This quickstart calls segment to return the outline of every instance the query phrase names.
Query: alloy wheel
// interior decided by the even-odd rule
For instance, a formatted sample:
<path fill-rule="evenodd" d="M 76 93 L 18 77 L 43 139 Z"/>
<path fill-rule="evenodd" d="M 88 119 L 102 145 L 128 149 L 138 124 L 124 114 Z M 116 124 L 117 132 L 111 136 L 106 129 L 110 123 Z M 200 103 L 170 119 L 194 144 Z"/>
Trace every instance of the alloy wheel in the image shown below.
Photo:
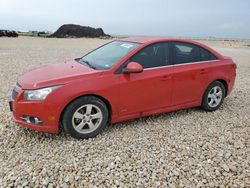
<path fill-rule="evenodd" d="M 85 134 L 90 133 L 97 129 L 100 125 L 102 121 L 103 117 L 103 115 L 101 109 L 97 106 L 93 104 L 89 104 L 79 107 L 74 113 L 72 119 L 72 123 L 73 127 L 78 133 Z"/>
<path fill-rule="evenodd" d="M 216 86 L 212 88 L 209 92 L 207 98 L 208 105 L 213 108 L 219 105 L 223 97 L 223 95 L 222 88 L 218 86 Z"/>

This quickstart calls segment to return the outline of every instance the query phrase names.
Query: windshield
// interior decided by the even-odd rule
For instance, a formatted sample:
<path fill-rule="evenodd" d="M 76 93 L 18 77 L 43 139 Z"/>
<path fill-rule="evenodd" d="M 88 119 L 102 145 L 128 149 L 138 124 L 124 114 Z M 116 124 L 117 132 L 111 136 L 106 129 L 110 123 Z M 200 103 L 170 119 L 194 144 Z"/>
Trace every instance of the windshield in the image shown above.
<path fill-rule="evenodd" d="M 79 60 L 80 63 L 86 64 L 92 68 L 101 70 L 105 69 L 109 69 L 114 65 L 121 59 L 126 55 L 140 45 L 138 43 L 128 42 L 119 41 L 115 41 L 110 43 L 109 43 L 91 52 L 80 59 Z"/>

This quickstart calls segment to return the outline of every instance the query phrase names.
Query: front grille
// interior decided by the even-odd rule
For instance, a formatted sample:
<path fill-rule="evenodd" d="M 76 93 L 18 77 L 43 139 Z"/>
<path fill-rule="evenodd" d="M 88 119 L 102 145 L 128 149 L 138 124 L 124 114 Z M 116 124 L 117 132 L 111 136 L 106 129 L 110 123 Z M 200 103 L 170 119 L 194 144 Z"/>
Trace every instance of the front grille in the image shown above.
<path fill-rule="evenodd" d="M 18 94 L 18 92 L 14 90 L 13 89 L 11 96 L 12 100 L 15 100 Z"/>

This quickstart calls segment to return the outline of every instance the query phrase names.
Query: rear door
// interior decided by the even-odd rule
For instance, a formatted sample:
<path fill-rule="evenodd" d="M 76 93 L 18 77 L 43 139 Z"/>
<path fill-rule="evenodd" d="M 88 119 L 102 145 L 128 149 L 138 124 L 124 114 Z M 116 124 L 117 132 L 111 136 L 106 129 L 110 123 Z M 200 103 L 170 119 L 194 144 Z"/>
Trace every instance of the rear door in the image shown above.
<path fill-rule="evenodd" d="M 208 78 L 209 70 L 208 72 L 210 61 L 213 60 L 214 56 L 212 58 L 211 54 L 204 49 L 192 44 L 181 42 L 173 42 L 172 45 L 173 56 L 174 62 L 173 73 L 172 78 L 173 76 L 173 95 L 172 97 L 173 105 L 177 105 L 182 104 L 189 103 L 201 100 L 204 91 L 204 87 L 206 84 L 206 79 Z"/>

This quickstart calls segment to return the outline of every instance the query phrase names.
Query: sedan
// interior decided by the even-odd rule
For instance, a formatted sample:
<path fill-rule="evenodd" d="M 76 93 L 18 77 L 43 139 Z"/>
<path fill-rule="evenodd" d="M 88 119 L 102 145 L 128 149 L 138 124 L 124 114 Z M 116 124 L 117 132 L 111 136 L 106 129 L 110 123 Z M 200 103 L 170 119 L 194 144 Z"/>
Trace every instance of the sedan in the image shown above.
<path fill-rule="evenodd" d="M 201 107 L 207 111 L 217 110 L 222 104 L 225 97 L 231 93 L 236 78 L 236 65 L 231 58 L 223 56 L 209 47 L 194 41 L 164 38 L 136 37 L 115 40 L 96 49 L 79 58 L 57 64 L 48 65 L 29 72 L 19 77 L 15 87 L 11 94 L 9 103 L 12 114 L 13 121 L 20 125 L 44 132 L 53 133 L 59 133 L 60 126 L 73 137 L 78 139 L 95 137 L 109 124 L 120 122 L 132 119 L 194 107 Z"/>

